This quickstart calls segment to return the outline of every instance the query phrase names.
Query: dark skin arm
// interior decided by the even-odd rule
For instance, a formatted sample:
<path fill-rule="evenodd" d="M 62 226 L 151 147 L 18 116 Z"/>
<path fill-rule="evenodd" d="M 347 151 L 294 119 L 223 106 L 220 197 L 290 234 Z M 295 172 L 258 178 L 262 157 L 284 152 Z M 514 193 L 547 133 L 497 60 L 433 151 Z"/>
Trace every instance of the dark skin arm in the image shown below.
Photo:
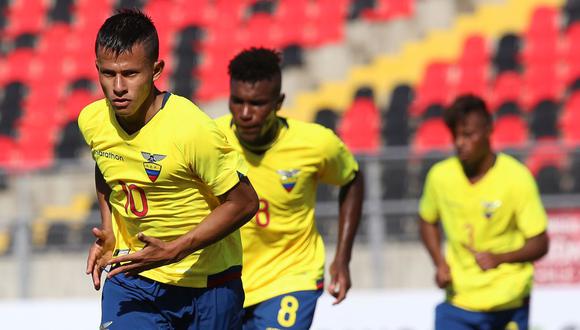
<path fill-rule="evenodd" d="M 538 260 L 548 253 L 549 241 L 546 231 L 536 236 L 527 239 L 523 247 L 517 250 L 505 253 L 495 254 L 488 252 L 479 252 L 469 246 L 465 246 L 474 256 L 478 264 L 482 270 L 486 270 L 493 269 L 504 263 L 513 263 L 532 262 Z"/>
<path fill-rule="evenodd" d="M 339 225 L 338 242 L 335 257 L 329 269 L 331 281 L 327 291 L 337 299 L 332 304 L 337 305 L 344 300 L 348 291 L 351 287 L 351 281 L 349 267 L 354 239 L 360 220 L 364 195 L 364 179 L 361 172 L 357 172 L 355 178 L 348 184 L 340 188 L 339 199 Z"/>
<path fill-rule="evenodd" d="M 210 245 L 222 239 L 239 228 L 251 219 L 259 208 L 258 198 L 252 186 L 247 178 L 243 177 L 239 183 L 227 192 L 219 197 L 221 204 L 216 208 L 198 225 L 194 229 L 182 236 L 170 242 L 166 242 L 156 238 L 147 236 L 141 233 L 137 236 L 146 246 L 139 251 L 126 255 L 110 259 L 109 264 L 125 263 L 114 269 L 108 274 L 109 278 L 123 272 L 129 275 L 135 275 L 146 270 L 177 262 L 194 252 Z"/>
<path fill-rule="evenodd" d="M 99 291 L 101 284 L 101 276 L 103 269 L 111 258 L 115 245 L 115 239 L 112 227 L 111 206 L 108 201 L 111 193 L 111 189 L 105 181 L 101 172 L 97 165 L 95 165 L 95 181 L 97 200 L 101 217 L 101 228 L 93 228 L 92 232 L 96 239 L 95 243 L 90 247 L 87 263 L 86 274 L 90 274 L 92 277 L 94 288 Z"/>
<path fill-rule="evenodd" d="M 435 280 L 436 283 L 439 288 L 445 288 L 451 283 L 452 279 L 449 267 L 441 251 L 441 235 L 438 223 L 432 224 L 420 218 L 420 233 L 423 244 L 429 253 L 436 269 Z"/>

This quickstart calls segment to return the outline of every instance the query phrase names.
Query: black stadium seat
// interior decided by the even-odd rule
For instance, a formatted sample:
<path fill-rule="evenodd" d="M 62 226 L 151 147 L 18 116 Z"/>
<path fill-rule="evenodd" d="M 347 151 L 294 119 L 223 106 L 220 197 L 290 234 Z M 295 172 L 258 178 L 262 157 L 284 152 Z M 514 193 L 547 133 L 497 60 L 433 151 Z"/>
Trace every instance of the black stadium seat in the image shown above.
<path fill-rule="evenodd" d="M 76 121 L 72 121 L 64 126 L 60 133 L 60 138 L 57 144 L 56 149 L 56 157 L 62 159 L 72 159 L 78 156 L 85 148 L 83 137 L 79 129 Z"/>
<path fill-rule="evenodd" d="M 304 64 L 304 60 L 303 49 L 300 45 L 296 44 L 292 44 L 287 46 L 282 49 L 282 69 L 293 67 L 299 67 Z"/>
<path fill-rule="evenodd" d="M 75 0 L 53 0 L 53 6 L 50 10 L 48 16 L 52 22 L 61 22 L 69 25 L 72 21 L 72 16 L 71 9 Z"/>
<path fill-rule="evenodd" d="M 413 89 L 408 85 L 399 85 L 393 89 L 390 102 L 386 110 L 382 111 L 382 121 L 383 125 L 381 129 L 381 134 L 384 144 L 391 146 L 399 146 L 408 145 L 409 141 L 409 137 L 408 116 L 409 108 L 413 99 L 414 95 Z"/>
<path fill-rule="evenodd" d="M 338 117 L 337 113 L 333 110 L 328 108 L 323 108 L 325 109 L 321 109 L 316 113 L 315 122 L 325 127 L 330 129 L 335 132 L 336 132 L 337 125 L 339 117 Z"/>
<path fill-rule="evenodd" d="M 532 112 L 532 116 L 530 125 L 530 129 L 533 135 L 536 139 L 544 137 L 557 137 L 559 133 L 558 132 L 557 122 L 558 120 L 558 105 L 553 101 L 546 100 L 541 102 L 534 108 Z"/>
<path fill-rule="evenodd" d="M 348 19 L 350 20 L 354 20 L 360 17 L 362 12 L 368 9 L 372 9 L 375 8 L 376 4 L 376 0 L 351 0 L 350 5 L 348 13 Z"/>
<path fill-rule="evenodd" d="M 10 82 L 4 89 L 3 97 L 0 102 L 0 134 L 12 136 L 16 135 L 16 129 L 15 124 L 21 116 L 23 112 L 22 103 L 27 93 L 28 88 L 20 82 Z"/>
<path fill-rule="evenodd" d="M 508 115 L 515 115 L 517 116 L 522 115 L 522 111 L 520 107 L 516 102 L 511 101 L 501 104 L 499 107 L 496 111 L 496 117 L 500 117 Z"/>
<path fill-rule="evenodd" d="M 493 61 L 496 71 L 498 74 L 504 71 L 520 71 L 521 69 L 519 61 L 519 56 L 521 45 L 520 36 L 513 34 L 507 34 L 502 36 L 498 44 L 496 53 L 493 59 Z"/>
<path fill-rule="evenodd" d="M 557 194 L 562 192 L 560 184 L 561 180 L 561 172 L 557 167 L 553 166 L 545 166 L 540 169 L 538 173 L 536 178 L 538 185 L 539 190 L 541 194 Z"/>

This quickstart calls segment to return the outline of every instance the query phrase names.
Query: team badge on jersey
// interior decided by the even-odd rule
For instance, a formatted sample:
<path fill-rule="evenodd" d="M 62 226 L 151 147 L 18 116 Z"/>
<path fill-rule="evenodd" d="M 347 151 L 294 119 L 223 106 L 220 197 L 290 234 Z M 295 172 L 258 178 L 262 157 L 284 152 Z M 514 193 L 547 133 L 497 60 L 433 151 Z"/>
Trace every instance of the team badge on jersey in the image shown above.
<path fill-rule="evenodd" d="M 482 202 L 482 206 L 484 210 L 484 214 L 485 216 L 488 220 L 492 217 L 494 213 L 502 204 L 502 202 L 498 200 L 490 202 Z"/>
<path fill-rule="evenodd" d="M 144 168 L 148 176 L 152 182 L 156 181 L 161 171 L 162 167 L 161 165 L 157 163 L 164 159 L 167 155 L 153 154 L 146 152 L 141 152 L 143 158 L 147 161 L 143 163 Z"/>
<path fill-rule="evenodd" d="M 289 192 L 293 189 L 296 184 L 298 178 L 297 177 L 300 170 L 294 169 L 290 169 L 292 170 L 277 170 L 277 172 L 280 177 L 280 178 L 282 185 L 287 192 Z"/>

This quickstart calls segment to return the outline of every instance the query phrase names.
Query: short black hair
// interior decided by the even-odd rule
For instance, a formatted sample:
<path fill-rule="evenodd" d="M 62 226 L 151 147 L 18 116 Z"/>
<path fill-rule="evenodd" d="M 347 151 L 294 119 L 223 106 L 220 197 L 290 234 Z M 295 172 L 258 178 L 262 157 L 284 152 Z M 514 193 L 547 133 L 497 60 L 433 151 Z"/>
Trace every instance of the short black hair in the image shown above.
<path fill-rule="evenodd" d="M 465 94 L 457 97 L 451 105 L 444 113 L 444 119 L 446 125 L 453 134 L 457 124 L 457 123 L 465 119 L 470 113 L 478 113 L 483 117 L 488 125 L 492 126 L 493 119 L 484 100 L 480 97 L 472 94 Z"/>
<path fill-rule="evenodd" d="M 228 71 L 231 80 L 247 82 L 253 83 L 264 80 L 277 80 L 281 82 L 281 53 L 275 50 L 261 47 L 253 47 L 242 51 L 231 60 L 228 66 Z"/>
<path fill-rule="evenodd" d="M 159 54 L 159 41 L 157 31 L 150 17 L 137 9 L 119 9 L 116 14 L 108 18 L 99 29 L 95 44 L 95 55 L 99 48 L 105 49 L 112 52 L 116 56 L 130 51 L 135 44 L 143 44 L 148 58 L 153 61 L 157 61 Z"/>

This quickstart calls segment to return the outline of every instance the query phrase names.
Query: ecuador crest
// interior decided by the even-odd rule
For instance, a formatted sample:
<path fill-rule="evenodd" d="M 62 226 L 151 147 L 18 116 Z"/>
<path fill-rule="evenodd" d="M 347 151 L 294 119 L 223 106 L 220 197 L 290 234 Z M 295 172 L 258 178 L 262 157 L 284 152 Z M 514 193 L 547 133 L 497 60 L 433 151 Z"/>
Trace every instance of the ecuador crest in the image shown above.
<path fill-rule="evenodd" d="M 295 169 L 292 169 L 288 170 L 278 170 L 276 171 L 280 177 L 281 183 L 284 188 L 287 192 L 289 192 L 293 189 L 296 184 L 298 177 L 297 177 L 300 170 Z"/>
<path fill-rule="evenodd" d="M 157 163 L 164 159 L 167 155 L 153 154 L 146 152 L 141 152 L 142 156 L 146 160 L 143 164 L 145 171 L 151 181 L 154 182 L 156 181 L 161 171 L 162 167 L 161 165 Z"/>
<path fill-rule="evenodd" d="M 493 215 L 498 208 L 501 207 L 502 203 L 500 200 L 495 200 L 497 201 L 487 202 L 485 201 L 481 203 L 484 210 L 484 215 L 489 221 Z"/>

